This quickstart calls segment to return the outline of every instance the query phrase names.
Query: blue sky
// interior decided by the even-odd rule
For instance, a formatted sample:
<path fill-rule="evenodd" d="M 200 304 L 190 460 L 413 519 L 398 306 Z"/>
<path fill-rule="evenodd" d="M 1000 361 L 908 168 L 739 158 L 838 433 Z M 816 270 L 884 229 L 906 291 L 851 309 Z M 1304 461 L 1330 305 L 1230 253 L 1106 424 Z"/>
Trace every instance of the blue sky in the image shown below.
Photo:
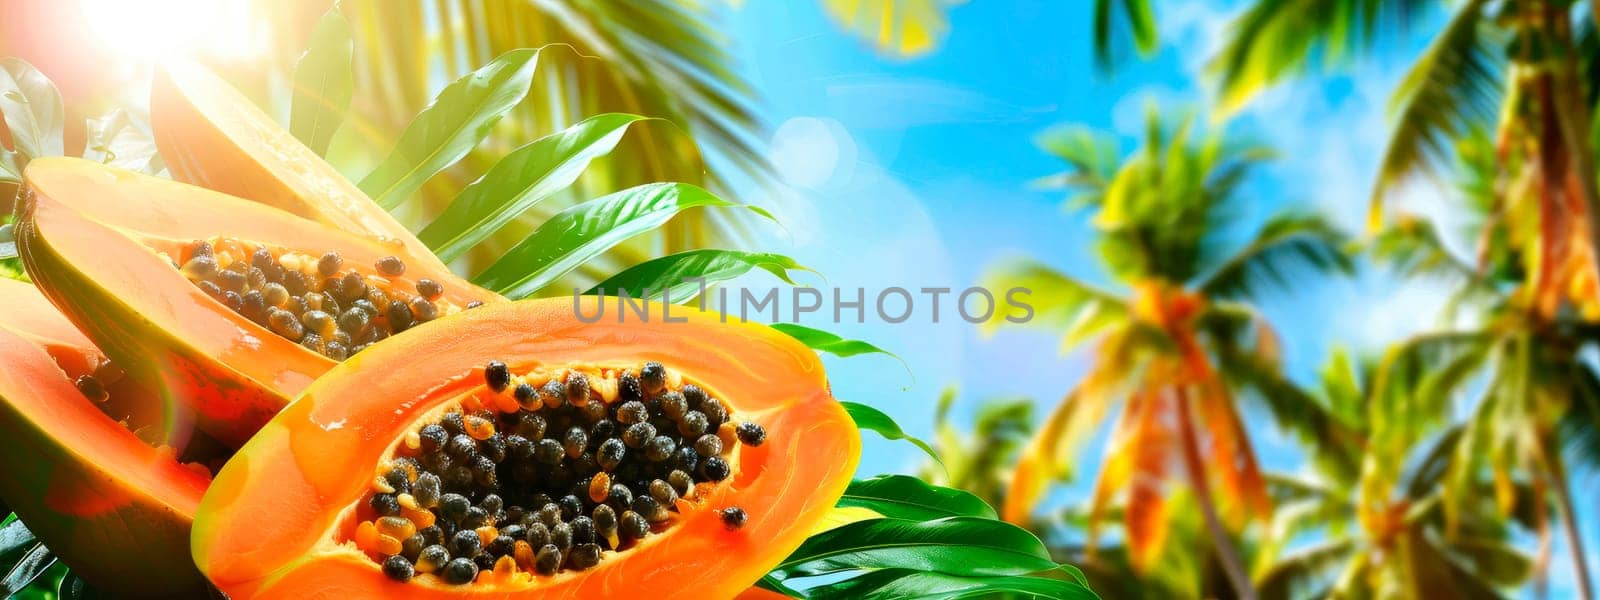
<path fill-rule="evenodd" d="M 790 233 L 767 242 L 819 271 L 833 287 L 965 287 L 975 282 L 985 267 L 1004 257 L 1028 254 L 1088 279 L 1105 281 L 1093 254 L 1085 216 L 1062 211 L 1059 194 L 1032 188 L 1028 182 L 1059 170 L 1057 162 L 1033 146 L 1034 135 L 1055 124 L 1078 123 L 1127 135 L 1137 132 L 1146 105 L 1153 101 L 1173 115 L 1184 109 L 1208 111 L 1203 68 L 1235 8 L 1220 2 L 1158 2 L 1163 49 L 1149 60 L 1125 60 L 1113 77 L 1093 70 L 1087 3 L 1040 0 L 992 0 L 962 4 L 951 12 L 951 30 L 940 50 L 910 60 L 886 58 L 834 26 L 815 1 L 750 2 L 726 15 L 736 54 L 761 100 L 759 114 L 772 133 L 769 154 L 788 186 L 780 195 L 751 189 L 749 199 L 776 207 Z M 1280 209 L 1319 210 L 1359 234 L 1377 159 L 1389 134 L 1388 95 L 1444 15 L 1431 15 L 1413 36 L 1353 66 L 1328 70 L 1271 91 L 1233 119 L 1229 129 L 1278 148 L 1282 158 L 1248 182 L 1241 222 L 1248 227 Z M 1060 353 L 1058 339 L 1048 332 L 1004 331 L 986 340 L 965 322 L 835 325 L 823 319 L 806 322 L 875 343 L 902 356 L 912 368 L 910 378 L 892 360 L 870 357 L 828 361 L 836 396 L 881 407 L 915 435 L 930 434 L 936 398 L 945 385 L 960 386 L 956 415 L 968 416 L 983 398 L 1024 396 L 1049 406 L 1082 375 L 1085 356 Z M 1309 383 L 1335 343 L 1365 352 L 1437 324 L 1441 290 L 1428 282 L 1402 282 L 1370 269 L 1350 280 L 1295 282 L 1290 291 L 1268 295 L 1264 310 L 1282 333 L 1288 370 L 1297 380 Z M 1258 450 L 1268 467 L 1292 472 L 1301 468 L 1297 449 L 1259 414 L 1250 416 Z M 909 445 L 869 441 L 861 473 L 908 471 L 921 460 Z M 1419 183 L 1400 193 L 1391 205 L 1453 225 L 1442 191 Z M 1568 573 L 1559 543 L 1551 573 L 1553 593 L 1568 590 Z M 1079 482 L 1055 494 L 1061 502 L 1080 500 L 1088 482 Z M 1580 499 L 1597 490 L 1593 476 L 1582 476 L 1574 491 Z M 1583 524 L 1592 541 L 1596 515 L 1585 514 Z"/>

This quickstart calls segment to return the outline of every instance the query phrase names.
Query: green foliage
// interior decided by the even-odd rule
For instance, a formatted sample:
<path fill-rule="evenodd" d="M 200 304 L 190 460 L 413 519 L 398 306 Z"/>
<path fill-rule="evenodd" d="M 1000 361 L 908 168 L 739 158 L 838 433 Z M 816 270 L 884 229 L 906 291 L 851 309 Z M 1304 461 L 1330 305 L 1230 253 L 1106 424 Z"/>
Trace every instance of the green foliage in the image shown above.
<path fill-rule="evenodd" d="M 656 229 L 681 211 L 698 207 L 740 207 L 766 214 L 761 209 L 728 201 L 696 186 L 680 183 L 658 183 L 639 186 L 574 206 L 552 217 L 500 259 L 474 278 L 474 282 L 514 298 L 531 296 L 585 262 L 631 237 Z"/>
<path fill-rule="evenodd" d="M 1220 82 L 1221 110 L 1230 112 L 1241 107 L 1268 86 L 1305 71 L 1316 59 L 1331 63 L 1347 59 L 1358 51 L 1369 48 L 1381 33 L 1405 30 L 1415 15 L 1424 14 L 1434 3 L 1427 0 L 1262 0 L 1251 3 L 1230 26 L 1223 48 L 1212 61 L 1210 69 Z"/>
<path fill-rule="evenodd" d="M 630 125 L 645 118 L 635 115 L 611 113 L 591 117 L 562 131 L 540 138 L 513 151 L 495 163 L 491 169 L 459 193 L 445 210 L 419 233 L 419 238 L 446 261 L 454 260 L 499 230 L 514 218 L 573 183 L 595 158 L 609 153 L 618 143 Z"/>
<path fill-rule="evenodd" d="M 941 394 L 935 421 L 935 449 L 945 462 L 945 468 L 925 468 L 919 473 L 928 481 L 972 492 L 987 503 L 1000 504 L 1003 500 L 1008 468 L 1016 461 L 1018 452 L 1034 430 L 1033 402 L 1026 399 L 1008 399 L 988 400 L 979 405 L 969 432 L 964 433 L 951 422 L 950 413 L 955 403 L 956 391 L 950 387 Z"/>
<path fill-rule="evenodd" d="M 317 23 L 311 34 L 309 46 L 296 64 L 293 79 L 293 93 L 289 129 L 294 136 L 319 155 L 325 155 L 334 134 L 343 122 L 354 93 L 354 73 L 352 64 L 354 49 L 349 25 L 336 3 Z"/>
<path fill-rule="evenodd" d="M 868 405 L 851 402 L 840 402 L 846 411 L 861 429 L 872 431 L 889 440 L 902 440 L 915 445 L 935 461 L 942 463 L 937 453 L 925 442 L 904 432 L 893 419 L 881 411 Z"/>
<path fill-rule="evenodd" d="M 837 506 L 866 508 L 890 518 L 924 521 L 959 516 L 999 519 L 994 510 L 979 497 L 958 488 L 941 487 L 930 484 L 918 478 L 904 475 L 883 475 L 869 479 L 853 481 L 839 501 Z"/>
<path fill-rule="evenodd" d="M 646 293 L 658 298 L 664 296 L 675 302 L 687 302 L 697 297 L 703 288 L 744 275 L 754 269 L 761 269 L 791 285 L 795 284 L 790 275 L 791 271 L 810 271 L 789 257 L 777 254 L 718 249 L 701 249 L 672 254 L 644 262 L 614 275 L 590 289 L 587 293 L 617 295 L 624 289 L 633 297 L 643 297 Z"/>
<path fill-rule="evenodd" d="M 42 156 L 58 156 L 64 154 L 64 138 L 65 112 L 60 94 L 52 82 L 30 64 L 18 58 L 0 58 L 0 108 L 16 154 L 21 155 L 23 161 Z M 21 173 L 17 170 L 8 172 Z"/>
<path fill-rule="evenodd" d="M 1370 203 L 1375 213 L 1381 207 L 1384 194 L 1408 174 L 1427 171 L 1450 154 L 1453 140 L 1465 135 L 1474 127 L 1492 121 L 1499 107 L 1504 57 L 1499 51 L 1500 41 L 1486 24 L 1490 3 L 1486 0 L 1470 0 L 1462 5 L 1445 29 L 1436 36 L 1427 51 L 1414 63 L 1394 94 L 1393 105 L 1397 110 L 1395 126 L 1383 155 Z"/>
<path fill-rule="evenodd" d="M 1158 46 L 1157 30 L 1151 0 L 1095 0 L 1093 16 L 1093 36 L 1095 64 L 1103 71 L 1109 72 L 1115 61 L 1115 54 L 1120 46 L 1129 45 L 1140 55 L 1151 55 Z"/>
<path fill-rule="evenodd" d="M 508 52 L 475 71 L 453 82 L 438 93 L 433 102 L 414 118 L 401 135 L 394 149 L 358 185 L 380 205 L 391 210 L 401 205 L 428 180 L 465 156 L 486 137 L 497 122 L 527 95 L 541 50 L 525 48 Z"/>

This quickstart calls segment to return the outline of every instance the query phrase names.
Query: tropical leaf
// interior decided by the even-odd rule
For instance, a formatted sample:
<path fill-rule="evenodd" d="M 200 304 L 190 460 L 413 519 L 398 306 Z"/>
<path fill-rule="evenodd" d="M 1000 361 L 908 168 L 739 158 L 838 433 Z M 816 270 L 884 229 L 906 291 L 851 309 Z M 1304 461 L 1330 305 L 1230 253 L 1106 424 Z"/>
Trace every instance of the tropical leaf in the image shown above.
<path fill-rule="evenodd" d="M 1328 579 L 1341 567 L 1350 562 L 1351 557 L 1357 550 L 1353 540 L 1343 539 L 1313 545 L 1277 559 L 1265 573 L 1258 578 L 1261 598 L 1282 599 L 1322 596 L 1314 592 L 1325 587 Z"/>
<path fill-rule="evenodd" d="M 948 32 L 949 27 L 947 11 L 965 0 L 822 0 L 822 7 L 838 24 L 854 35 L 873 44 L 880 52 L 898 57 L 913 57 L 923 55 L 935 49 Z"/>
<path fill-rule="evenodd" d="M 454 260 L 502 228 L 515 217 L 572 184 L 595 158 L 605 155 L 614 149 L 630 125 L 645 118 L 636 115 L 609 113 L 591 117 L 566 129 L 526 144 L 501 158 L 488 172 L 461 191 L 446 209 L 419 233 L 419 238 L 447 262 Z"/>
<path fill-rule="evenodd" d="M 907 372 L 911 373 L 909 366 L 900 356 L 863 340 L 847 339 L 830 332 L 793 323 L 774 323 L 769 326 L 798 340 L 814 350 L 845 358 L 867 354 L 884 354 L 900 362 Z"/>
<path fill-rule="evenodd" d="M 336 3 L 317 23 L 311 34 L 309 46 L 296 64 L 293 77 L 293 92 L 290 115 L 290 131 L 299 140 L 319 155 L 325 155 L 335 132 L 343 122 L 354 94 L 354 47 L 349 25 Z"/>
<path fill-rule="evenodd" d="M 997 515 L 991 507 L 976 496 L 962 490 L 931 485 L 917 478 L 903 475 L 883 475 L 869 479 L 853 481 L 838 502 L 840 507 L 859 507 L 872 510 L 886 517 L 919 521 L 925 521 L 948 517 L 963 516 L 996 519 Z"/>
<path fill-rule="evenodd" d="M 787 581 L 800 577 L 894 568 L 966 576 L 1022 576 L 1056 569 L 1059 565 L 1051 559 L 1043 543 L 1028 531 L 1002 521 L 972 517 L 950 517 L 922 522 L 893 519 L 879 519 L 854 523 L 811 537 L 772 571 Z"/>
<path fill-rule="evenodd" d="M 891 417 L 875 408 L 864 404 L 852 402 L 840 402 L 859 428 L 872 431 L 889 440 L 901 440 L 909 442 L 922 450 L 937 463 L 943 464 L 941 459 L 927 443 L 904 432 L 900 427 Z"/>
<path fill-rule="evenodd" d="M 506 53 L 442 89 L 432 103 L 416 116 L 401 135 L 394 149 L 360 182 L 359 187 L 383 207 L 391 210 L 399 206 L 432 177 L 462 158 L 487 136 L 495 124 L 524 98 L 528 92 L 541 50 L 524 48 Z"/>
<path fill-rule="evenodd" d="M 1227 38 L 1209 68 L 1219 81 L 1219 110 L 1225 114 L 1239 109 L 1267 87 L 1305 70 L 1310 62 L 1319 58 L 1330 63 L 1345 60 L 1356 52 L 1370 47 L 1380 34 L 1405 29 L 1417 15 L 1423 14 L 1434 4 L 1426 0 L 1266 0 L 1252 3 L 1227 27 Z"/>
<path fill-rule="evenodd" d="M 595 256 L 631 237 L 659 227 L 681 211 L 697 207 L 743 207 L 765 215 L 759 208 L 727 201 L 699 187 L 681 183 L 658 183 L 639 186 L 580 204 L 555 215 L 500 259 L 474 278 L 475 282 L 515 298 L 530 296 Z"/>
<path fill-rule="evenodd" d="M 18 257 L 15 239 L 15 228 L 13 223 L 7 223 L 0 226 L 0 260 L 12 259 Z"/>
<path fill-rule="evenodd" d="M 1500 101 L 1502 62 L 1501 43 L 1486 32 L 1487 0 L 1469 0 L 1462 5 L 1446 27 L 1435 37 L 1426 52 L 1414 63 L 1394 94 L 1395 126 L 1380 162 L 1378 175 L 1371 194 L 1369 222 L 1376 223 L 1382 209 L 1383 198 L 1392 187 L 1411 173 L 1427 171 L 1450 155 L 1452 140 L 1495 119 Z"/>
<path fill-rule="evenodd" d="M 1303 215 L 1279 215 L 1270 219 L 1247 245 L 1195 284 L 1197 289 L 1211 298 L 1228 299 L 1241 299 L 1255 296 L 1265 286 L 1288 289 L 1299 280 L 1295 276 L 1309 273 L 1324 275 L 1333 273 L 1350 274 L 1354 268 L 1352 260 L 1345 254 L 1346 237 L 1322 217 Z"/>
<path fill-rule="evenodd" d="M 156 175 L 165 174 L 165 164 L 159 153 L 147 119 L 134 116 L 121 108 L 111 110 L 103 116 L 89 119 L 87 123 L 87 136 L 83 158 L 119 168 Z"/>
<path fill-rule="evenodd" d="M 35 543 L 30 548 L 10 569 L 0 580 L 0 595 L 8 597 L 21 591 L 26 588 L 38 578 L 56 564 L 57 559 L 49 549 L 42 543 Z"/>
<path fill-rule="evenodd" d="M 1085 193 L 1070 204 L 1069 208 L 1079 208 L 1083 205 L 1096 203 L 1093 198 L 1108 185 L 1117 172 L 1122 153 L 1116 138 L 1080 125 L 1073 124 L 1047 129 L 1035 139 L 1036 144 L 1051 155 L 1065 162 L 1072 168 L 1068 171 L 1045 177 L 1034 182 L 1035 186 L 1047 189 L 1067 189 Z"/>
<path fill-rule="evenodd" d="M 1093 37 L 1095 62 L 1102 71 L 1109 72 L 1114 64 L 1116 47 L 1121 44 L 1130 44 L 1139 55 L 1148 55 L 1154 52 L 1158 45 L 1158 34 L 1151 0 L 1095 0 L 1093 18 Z M 1123 40 L 1124 36 L 1132 39 Z"/>
<path fill-rule="evenodd" d="M 620 290 L 627 290 L 632 297 L 643 297 L 647 295 L 670 298 L 674 302 L 685 302 L 696 297 L 711 284 L 734 279 L 756 269 L 761 269 L 794 286 L 789 272 L 797 270 L 810 271 L 790 258 L 779 254 L 717 249 L 703 249 L 683 252 L 650 260 L 612 276 L 589 290 L 588 294 L 616 294 Z"/>
<path fill-rule="evenodd" d="M 44 156 L 59 156 L 64 154 L 64 137 L 65 113 L 61 95 L 53 83 L 30 64 L 18 58 L 0 58 L 0 113 L 9 132 L 13 147 L 23 160 L 21 162 Z M 21 170 L 13 170 L 13 176 Z"/>
<path fill-rule="evenodd" d="M 32 533 L 22 521 L 11 518 L 0 529 L 0 557 L 7 557 L 31 547 L 35 543 L 36 539 Z"/>
<path fill-rule="evenodd" d="M 1033 308 L 1032 318 L 1024 323 L 1029 326 L 1065 330 L 1063 346 L 1070 347 L 1128 319 L 1126 305 L 1122 298 L 1058 271 L 1031 259 L 1016 259 L 1003 262 L 986 271 L 980 285 L 992 290 L 1011 290 L 1019 288 L 1027 290 L 1022 296 Z M 997 311 L 983 327 L 988 333 L 1020 316 Z"/>
<path fill-rule="evenodd" d="M 839 582 L 807 589 L 805 597 L 817 599 L 898 599 L 903 598 L 938 599 L 986 598 L 1010 594 L 1025 597 L 1046 598 L 1060 600 L 1090 600 L 1100 598 L 1082 583 L 1063 579 L 1029 576 L 1000 576 L 970 577 L 900 568 L 878 570 Z"/>

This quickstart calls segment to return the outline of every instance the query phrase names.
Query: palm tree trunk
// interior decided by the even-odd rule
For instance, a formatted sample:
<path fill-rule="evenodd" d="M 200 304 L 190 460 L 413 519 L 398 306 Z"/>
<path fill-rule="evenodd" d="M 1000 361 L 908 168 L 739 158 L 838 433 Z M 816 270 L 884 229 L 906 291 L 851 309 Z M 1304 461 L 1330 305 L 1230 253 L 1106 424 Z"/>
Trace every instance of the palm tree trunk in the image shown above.
<path fill-rule="evenodd" d="M 1194 490 L 1197 501 L 1200 505 L 1206 526 L 1216 548 L 1219 561 L 1239 599 L 1246 600 L 1255 600 L 1257 595 L 1240 559 L 1239 555 L 1222 523 L 1219 512 L 1210 491 L 1209 485 L 1191 410 L 1189 393 L 1182 386 L 1175 388 L 1177 399 L 1178 430 L 1180 434 L 1182 455 L 1187 475 Z"/>
<path fill-rule="evenodd" d="M 1565 50 L 1555 81 L 1559 94 L 1555 104 L 1557 121 L 1571 161 L 1576 164 L 1570 166 L 1579 181 L 1578 189 L 1584 203 L 1591 255 L 1594 260 L 1594 268 L 1600 268 L 1600 183 L 1596 179 L 1594 159 L 1589 137 L 1591 117 L 1587 91 L 1583 87 L 1583 79 L 1580 75 L 1576 56 L 1578 52 L 1571 35 L 1571 21 L 1568 13 L 1554 9 L 1552 4 L 1549 14 L 1557 39 L 1561 40 Z M 1596 15 L 1600 15 L 1600 2 L 1592 2 Z"/>
<path fill-rule="evenodd" d="M 1592 586 L 1587 568 L 1582 536 L 1577 523 L 1570 490 L 1558 448 L 1545 450 L 1545 460 L 1556 502 L 1558 515 L 1573 563 L 1573 574 L 1578 593 L 1580 600 L 1589 600 L 1593 597 Z"/>

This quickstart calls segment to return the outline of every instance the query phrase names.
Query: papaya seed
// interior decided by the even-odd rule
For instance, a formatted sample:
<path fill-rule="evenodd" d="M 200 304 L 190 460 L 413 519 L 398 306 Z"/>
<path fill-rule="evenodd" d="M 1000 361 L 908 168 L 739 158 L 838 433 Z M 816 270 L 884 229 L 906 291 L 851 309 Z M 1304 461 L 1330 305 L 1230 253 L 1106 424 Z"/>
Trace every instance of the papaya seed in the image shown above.
<path fill-rule="evenodd" d="M 379 273 L 386 276 L 393 277 L 402 275 L 405 271 L 405 264 L 398 256 L 386 256 L 376 260 L 375 267 Z"/>
<path fill-rule="evenodd" d="M 752 447 L 759 446 L 766 440 L 766 432 L 762 426 L 753 422 L 743 422 L 737 426 L 736 433 L 741 443 Z"/>
<path fill-rule="evenodd" d="M 91 375 L 86 374 L 77 377 L 74 383 L 81 394 L 91 401 L 97 403 L 104 402 L 109 399 L 109 395 L 99 380 L 95 377 Z"/>
<path fill-rule="evenodd" d="M 383 563 L 383 571 L 386 576 L 393 580 L 404 583 L 410 581 L 414 575 L 413 564 L 403 556 L 397 555 L 393 555 L 385 559 Z"/>
<path fill-rule="evenodd" d="M 484 372 L 485 381 L 491 390 L 498 393 L 504 391 L 509 384 L 510 380 L 510 375 L 508 367 L 504 362 L 498 361 L 490 361 L 487 365 Z"/>
<path fill-rule="evenodd" d="M 416 281 L 415 287 L 418 295 L 430 301 L 437 300 L 443 293 L 443 289 L 442 285 L 431 279 L 423 278 Z"/>
<path fill-rule="evenodd" d="M 729 507 L 719 511 L 721 519 L 728 530 L 737 530 L 743 527 L 747 521 L 748 515 L 741 507 Z"/>
<path fill-rule="evenodd" d="M 469 558 L 456 558 L 451 560 L 444 569 L 444 580 L 451 584 L 462 585 L 473 582 L 476 578 L 479 571 L 478 566 Z"/>
<path fill-rule="evenodd" d="M 483 383 L 494 395 L 477 395 L 410 431 L 386 463 L 367 498 L 374 519 L 363 526 L 366 549 L 393 549 L 423 572 L 439 574 L 458 560 L 498 578 L 525 572 L 550 574 L 599 566 L 607 550 L 626 552 L 655 529 L 671 527 L 682 498 L 696 498 L 696 486 L 726 480 L 733 471 L 727 454 L 739 440 L 734 422 L 712 427 L 706 412 L 726 414 L 726 406 L 664 369 L 562 369 L 550 374 L 514 374 L 502 360 L 487 361 Z M 625 378 L 648 370 L 663 386 L 647 396 L 631 397 Z M 537 549 L 546 551 L 543 568 Z M 447 554 L 428 553 L 434 545 Z"/>
<path fill-rule="evenodd" d="M 553 575 L 559 568 L 562 562 L 562 555 L 560 550 L 556 545 L 550 544 L 546 544 L 540 548 L 536 557 L 535 568 L 536 572 L 541 575 Z"/>

